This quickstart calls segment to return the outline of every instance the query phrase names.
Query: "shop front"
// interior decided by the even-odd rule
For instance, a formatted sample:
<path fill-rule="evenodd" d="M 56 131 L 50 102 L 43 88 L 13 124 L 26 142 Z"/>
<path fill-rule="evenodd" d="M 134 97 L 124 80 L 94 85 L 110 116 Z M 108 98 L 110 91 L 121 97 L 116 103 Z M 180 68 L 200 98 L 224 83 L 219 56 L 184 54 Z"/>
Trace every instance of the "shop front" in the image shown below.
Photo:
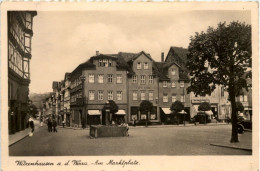
<path fill-rule="evenodd" d="M 90 125 L 97 125 L 101 124 L 101 110 L 88 110 L 87 113 L 87 124 Z"/>

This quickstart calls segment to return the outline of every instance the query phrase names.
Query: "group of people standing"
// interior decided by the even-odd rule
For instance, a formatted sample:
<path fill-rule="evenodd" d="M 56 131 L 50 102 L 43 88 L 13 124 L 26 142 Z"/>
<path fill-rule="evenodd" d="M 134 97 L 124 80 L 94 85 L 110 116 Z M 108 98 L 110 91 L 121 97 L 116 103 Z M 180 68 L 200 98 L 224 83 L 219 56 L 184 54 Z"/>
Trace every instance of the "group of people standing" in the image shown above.
<path fill-rule="evenodd" d="M 57 123 L 55 119 L 51 119 L 49 118 L 47 119 L 48 131 L 51 132 L 58 132 L 56 126 L 57 128 Z"/>

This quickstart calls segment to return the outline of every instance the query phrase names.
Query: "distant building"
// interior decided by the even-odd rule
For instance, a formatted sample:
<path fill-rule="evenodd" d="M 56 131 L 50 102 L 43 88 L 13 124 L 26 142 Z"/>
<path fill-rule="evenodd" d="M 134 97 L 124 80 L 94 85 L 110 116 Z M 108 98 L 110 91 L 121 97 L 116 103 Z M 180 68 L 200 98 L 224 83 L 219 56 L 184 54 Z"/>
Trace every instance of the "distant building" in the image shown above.
<path fill-rule="evenodd" d="M 29 113 L 28 104 L 28 100 L 30 77 L 30 61 L 32 56 L 31 53 L 31 47 L 33 32 L 33 17 L 37 15 L 37 11 L 8 11 L 8 58 L 8 105 L 9 109 L 8 112 L 8 116 L 9 134 L 17 132 L 25 129 L 28 116 L 25 116 Z"/>

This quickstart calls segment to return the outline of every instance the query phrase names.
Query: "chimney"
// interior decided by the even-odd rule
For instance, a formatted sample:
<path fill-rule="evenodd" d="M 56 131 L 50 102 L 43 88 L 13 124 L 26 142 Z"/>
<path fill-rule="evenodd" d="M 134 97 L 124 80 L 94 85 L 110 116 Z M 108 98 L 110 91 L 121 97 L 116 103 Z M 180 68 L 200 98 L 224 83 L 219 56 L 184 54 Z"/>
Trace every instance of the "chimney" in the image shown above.
<path fill-rule="evenodd" d="M 161 62 L 164 62 L 164 52 L 162 52 L 161 55 Z"/>
<path fill-rule="evenodd" d="M 99 51 L 96 51 L 96 56 L 98 56 L 99 55 Z"/>

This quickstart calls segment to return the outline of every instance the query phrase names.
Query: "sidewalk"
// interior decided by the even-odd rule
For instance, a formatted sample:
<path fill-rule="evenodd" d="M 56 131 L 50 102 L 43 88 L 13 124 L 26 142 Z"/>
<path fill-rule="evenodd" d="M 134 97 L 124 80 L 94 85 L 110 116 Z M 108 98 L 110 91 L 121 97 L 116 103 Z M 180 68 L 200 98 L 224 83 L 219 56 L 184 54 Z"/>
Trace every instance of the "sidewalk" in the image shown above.
<path fill-rule="evenodd" d="M 16 134 L 10 134 L 9 137 L 9 146 L 10 146 L 16 143 L 17 142 L 18 142 L 28 136 L 29 136 L 29 131 L 30 133 L 31 128 L 25 128 L 27 129 L 14 133 Z M 36 120 L 34 120 L 35 127 L 35 131 L 33 132 L 36 132 L 38 128 L 42 128 L 40 126 L 40 121 Z"/>
<path fill-rule="evenodd" d="M 232 137 L 227 137 L 223 139 L 215 140 L 213 141 L 215 142 L 210 143 L 210 145 L 215 146 L 221 147 L 228 148 L 238 149 L 248 151 L 252 151 L 252 132 L 249 132 L 249 131 L 242 134 L 238 134 L 238 137 L 239 143 L 230 143 L 230 138 Z"/>

